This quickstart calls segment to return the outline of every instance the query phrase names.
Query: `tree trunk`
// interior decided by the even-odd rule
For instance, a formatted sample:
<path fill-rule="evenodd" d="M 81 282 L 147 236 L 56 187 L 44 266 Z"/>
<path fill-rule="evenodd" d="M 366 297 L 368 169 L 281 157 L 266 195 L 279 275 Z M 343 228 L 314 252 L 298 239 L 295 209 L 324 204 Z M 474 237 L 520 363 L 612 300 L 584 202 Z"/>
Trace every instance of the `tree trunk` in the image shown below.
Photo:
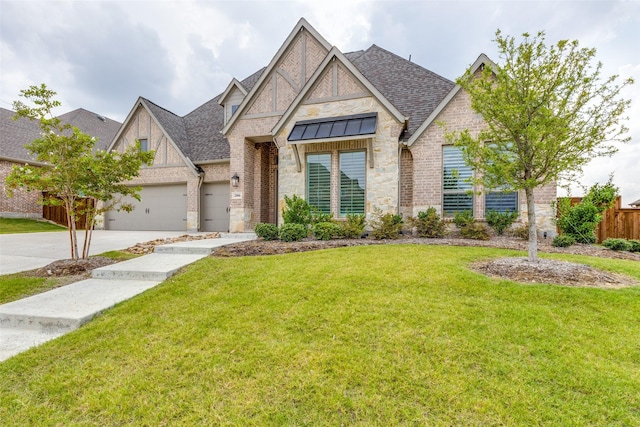
<path fill-rule="evenodd" d="M 86 219 L 85 237 L 84 241 L 82 259 L 88 259 L 89 255 L 90 244 L 91 244 L 92 233 L 95 221 L 95 205 L 91 199 L 86 199 L 85 211 Z"/>
<path fill-rule="evenodd" d="M 71 249 L 72 259 L 76 260 L 79 259 L 79 252 L 78 247 L 76 222 L 75 213 L 75 200 L 72 199 L 71 201 L 65 201 L 65 205 L 67 209 L 68 220 L 69 228 L 71 239 Z"/>
<path fill-rule="evenodd" d="M 538 263 L 537 246 L 537 231 L 535 213 L 535 209 L 533 189 L 531 188 L 526 188 L 525 193 L 527 202 L 528 216 L 529 233 L 528 246 L 528 262 Z"/>

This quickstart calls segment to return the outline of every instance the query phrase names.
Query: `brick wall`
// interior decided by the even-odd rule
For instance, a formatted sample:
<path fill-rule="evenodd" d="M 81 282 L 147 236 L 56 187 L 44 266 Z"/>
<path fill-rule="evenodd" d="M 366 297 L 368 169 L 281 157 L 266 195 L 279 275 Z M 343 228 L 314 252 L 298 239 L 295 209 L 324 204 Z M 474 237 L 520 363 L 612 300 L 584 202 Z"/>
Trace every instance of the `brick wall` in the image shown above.
<path fill-rule="evenodd" d="M 5 190 L 5 180 L 12 170 L 13 165 L 21 165 L 5 160 L 0 160 L 0 216 L 7 217 L 42 218 L 43 209 L 38 200 L 41 194 L 38 192 L 28 192 L 22 189 L 18 189 L 13 192 L 13 197 L 8 197 Z"/>

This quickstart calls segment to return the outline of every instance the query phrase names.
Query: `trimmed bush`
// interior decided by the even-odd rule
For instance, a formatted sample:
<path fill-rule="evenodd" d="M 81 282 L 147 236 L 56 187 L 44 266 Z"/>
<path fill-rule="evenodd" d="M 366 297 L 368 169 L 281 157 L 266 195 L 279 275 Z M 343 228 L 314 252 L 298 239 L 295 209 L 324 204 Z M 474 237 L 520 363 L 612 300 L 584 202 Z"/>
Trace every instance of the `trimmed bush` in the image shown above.
<path fill-rule="evenodd" d="M 259 223 L 255 226 L 254 230 L 257 236 L 258 237 L 264 240 L 277 240 L 279 237 L 279 232 L 278 228 L 275 224 L 265 223 Z"/>
<path fill-rule="evenodd" d="M 344 238 L 351 239 L 361 238 L 364 232 L 366 223 L 365 214 L 347 214 L 345 222 L 341 224 L 341 233 Z"/>
<path fill-rule="evenodd" d="M 568 235 L 558 235 L 556 236 L 555 236 L 552 242 L 552 246 L 557 247 L 568 247 L 574 245 L 576 242 L 574 238 L 572 236 Z"/>
<path fill-rule="evenodd" d="M 421 210 L 416 217 L 409 218 L 409 221 L 412 226 L 416 228 L 417 236 L 429 238 L 442 238 L 445 234 L 445 222 L 438 214 L 434 207 L 429 207 L 426 212 Z"/>
<path fill-rule="evenodd" d="M 523 224 L 523 225 L 516 227 L 512 229 L 512 233 L 514 236 L 523 240 L 528 240 L 529 236 L 529 233 L 528 224 Z"/>
<path fill-rule="evenodd" d="M 383 214 L 379 208 L 375 208 L 371 224 L 371 235 L 375 240 L 392 239 L 397 239 L 402 229 L 403 223 L 402 216 L 390 213 Z"/>
<path fill-rule="evenodd" d="M 628 241 L 631 243 L 631 249 L 628 249 L 632 252 L 640 252 L 640 240 L 637 240 L 633 239 Z"/>
<path fill-rule="evenodd" d="M 461 229 L 467 226 L 475 223 L 476 221 L 471 210 L 465 210 L 467 211 L 458 212 L 456 213 L 453 221 L 457 228 Z"/>
<path fill-rule="evenodd" d="M 300 241 L 308 236 L 308 231 L 305 225 L 293 223 L 283 224 L 280 228 L 279 235 L 280 240 L 288 242 Z"/>
<path fill-rule="evenodd" d="M 312 226 L 312 231 L 314 235 L 317 240 L 329 240 L 333 238 L 337 238 L 341 236 L 342 232 L 342 227 L 336 223 L 330 222 L 321 222 Z"/>
<path fill-rule="evenodd" d="M 461 228 L 460 234 L 461 232 L 462 237 L 470 239 L 479 240 L 489 240 L 489 231 L 487 226 L 481 223 L 474 222 Z"/>
<path fill-rule="evenodd" d="M 311 208 L 307 201 L 294 194 L 290 199 L 286 194 L 284 197 L 286 206 L 282 212 L 284 224 L 296 224 L 309 225 L 311 221 Z"/>
<path fill-rule="evenodd" d="M 490 210 L 486 216 L 487 224 L 499 235 L 503 235 L 504 231 L 511 226 L 518 216 L 518 212 L 513 212 L 507 211 L 503 213 L 494 210 Z"/>
<path fill-rule="evenodd" d="M 612 250 L 619 251 L 630 251 L 632 248 L 632 243 L 631 243 L 625 239 L 617 238 L 608 238 L 602 242 L 602 245 Z"/>

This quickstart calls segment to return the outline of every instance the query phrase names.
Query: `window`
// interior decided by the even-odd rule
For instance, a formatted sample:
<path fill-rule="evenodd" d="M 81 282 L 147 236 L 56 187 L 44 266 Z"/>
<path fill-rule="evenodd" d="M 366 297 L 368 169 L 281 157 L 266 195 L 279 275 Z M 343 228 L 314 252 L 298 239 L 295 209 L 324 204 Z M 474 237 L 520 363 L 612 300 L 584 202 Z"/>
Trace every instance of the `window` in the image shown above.
<path fill-rule="evenodd" d="M 143 152 L 148 152 L 149 150 L 148 140 L 146 139 L 139 139 L 140 145 L 140 151 Z"/>
<path fill-rule="evenodd" d="M 463 159 L 461 149 L 453 146 L 443 146 L 443 211 L 445 217 L 453 217 L 458 212 L 469 211 L 473 211 L 473 188 L 472 184 L 469 180 L 472 176 L 472 171 L 471 167 L 466 165 Z"/>
<path fill-rule="evenodd" d="M 233 115 L 236 111 L 238 109 L 239 105 L 232 105 L 231 108 L 231 114 Z"/>
<path fill-rule="evenodd" d="M 324 213 L 330 213 L 331 209 L 330 205 L 331 193 L 331 153 L 323 153 L 321 154 L 307 154 L 307 200 L 310 206 L 314 207 Z"/>
<path fill-rule="evenodd" d="M 491 192 L 487 192 L 485 198 L 485 217 L 489 211 L 493 210 L 504 214 L 506 211 L 513 212 L 518 212 L 518 199 L 517 192 L 511 192 L 493 191 Z"/>
<path fill-rule="evenodd" d="M 332 169 L 332 153 L 314 153 L 308 154 L 306 159 L 307 199 L 309 205 L 324 213 L 331 213 L 332 195 L 338 207 L 337 216 L 343 217 L 347 214 L 354 213 L 361 214 L 365 212 L 366 151 L 346 151 L 344 152 L 335 152 L 339 165 L 339 176 L 337 176 L 338 171 Z M 332 171 L 335 175 L 332 188 Z"/>
<path fill-rule="evenodd" d="M 347 214 L 361 214 L 365 212 L 365 168 L 366 158 L 364 150 L 355 152 L 343 152 L 339 153 L 340 170 L 340 186 L 339 191 L 340 195 L 339 204 L 339 213 L 341 217 Z"/>

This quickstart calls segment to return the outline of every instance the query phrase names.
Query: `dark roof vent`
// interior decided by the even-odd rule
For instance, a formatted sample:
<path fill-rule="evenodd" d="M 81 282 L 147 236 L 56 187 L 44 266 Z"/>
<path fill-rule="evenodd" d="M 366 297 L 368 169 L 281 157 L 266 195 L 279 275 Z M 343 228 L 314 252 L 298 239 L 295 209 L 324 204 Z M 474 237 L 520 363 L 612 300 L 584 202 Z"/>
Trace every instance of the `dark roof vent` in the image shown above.
<path fill-rule="evenodd" d="M 104 116 L 97 114 L 96 113 L 96 117 L 103 122 L 106 122 L 106 118 Z"/>

